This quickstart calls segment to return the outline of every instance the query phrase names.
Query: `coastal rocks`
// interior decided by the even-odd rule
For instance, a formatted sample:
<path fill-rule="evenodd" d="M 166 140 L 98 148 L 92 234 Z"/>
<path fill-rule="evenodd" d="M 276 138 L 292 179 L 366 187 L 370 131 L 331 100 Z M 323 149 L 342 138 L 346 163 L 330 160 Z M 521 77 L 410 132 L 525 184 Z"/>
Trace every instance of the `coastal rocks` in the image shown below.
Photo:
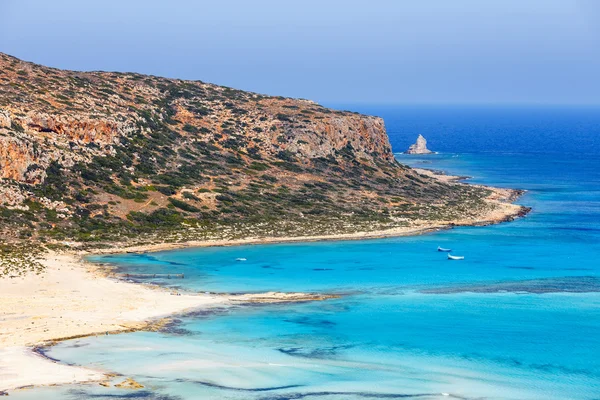
<path fill-rule="evenodd" d="M 268 292 L 264 293 L 246 294 L 231 296 L 230 300 L 237 302 L 248 303 L 276 303 L 297 302 L 320 301 L 342 297 L 340 295 L 334 294 L 325 294 L 303 293 L 302 292 L 296 293 Z"/>
<path fill-rule="evenodd" d="M 514 214 L 510 215 L 505 218 L 504 218 L 503 222 L 511 222 L 519 218 L 525 217 L 528 214 L 532 211 L 532 207 L 520 206 L 518 211 Z"/>
<path fill-rule="evenodd" d="M 407 154 L 429 154 L 433 153 L 432 151 L 427 148 L 427 140 L 421 135 L 419 135 L 415 143 L 409 147 L 409 149 L 404 153 Z"/>
<path fill-rule="evenodd" d="M 139 389 L 144 388 L 144 386 L 133 379 L 132 378 L 128 378 L 121 383 L 115 384 L 115 387 L 125 389 L 130 389 L 135 390 Z"/>

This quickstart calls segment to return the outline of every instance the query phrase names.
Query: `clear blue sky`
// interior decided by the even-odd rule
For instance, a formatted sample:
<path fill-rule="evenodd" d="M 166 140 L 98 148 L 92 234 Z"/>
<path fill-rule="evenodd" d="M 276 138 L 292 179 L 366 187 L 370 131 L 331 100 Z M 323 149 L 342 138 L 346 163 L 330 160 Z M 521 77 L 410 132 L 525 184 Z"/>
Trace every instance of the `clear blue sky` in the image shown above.
<path fill-rule="evenodd" d="M 31 61 L 65 69 L 130 71 L 188 79 L 196 79 L 263 93 L 307 98 L 323 102 L 430 103 L 520 103 L 600 104 L 600 0 L 363 0 L 215 0 L 211 1 L 177 0 L 0 0 L 0 51 Z"/>

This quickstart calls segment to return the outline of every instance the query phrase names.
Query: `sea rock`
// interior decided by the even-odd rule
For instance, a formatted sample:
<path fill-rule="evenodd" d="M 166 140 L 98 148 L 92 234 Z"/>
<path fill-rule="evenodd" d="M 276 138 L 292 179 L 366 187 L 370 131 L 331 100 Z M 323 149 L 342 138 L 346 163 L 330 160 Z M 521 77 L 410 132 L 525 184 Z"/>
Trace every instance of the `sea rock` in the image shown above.
<path fill-rule="evenodd" d="M 427 140 L 421 135 L 419 135 L 415 143 L 409 147 L 409 149 L 404 153 L 409 154 L 429 154 L 434 153 L 428 149 L 427 146 Z"/>

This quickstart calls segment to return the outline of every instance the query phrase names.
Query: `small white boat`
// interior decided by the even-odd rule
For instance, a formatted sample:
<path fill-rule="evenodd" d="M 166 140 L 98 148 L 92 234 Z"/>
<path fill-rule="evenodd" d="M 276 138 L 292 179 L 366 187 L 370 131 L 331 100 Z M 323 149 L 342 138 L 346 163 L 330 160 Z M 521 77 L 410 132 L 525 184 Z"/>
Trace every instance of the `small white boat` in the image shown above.
<path fill-rule="evenodd" d="M 248 259 L 244 258 L 236 258 L 236 261 L 245 261 Z"/>
<path fill-rule="evenodd" d="M 447 257 L 449 260 L 464 260 L 464 256 L 454 256 L 450 254 L 448 254 Z"/>
<path fill-rule="evenodd" d="M 451 252 L 452 250 L 453 249 L 443 248 L 438 246 L 437 251 L 440 252 Z"/>

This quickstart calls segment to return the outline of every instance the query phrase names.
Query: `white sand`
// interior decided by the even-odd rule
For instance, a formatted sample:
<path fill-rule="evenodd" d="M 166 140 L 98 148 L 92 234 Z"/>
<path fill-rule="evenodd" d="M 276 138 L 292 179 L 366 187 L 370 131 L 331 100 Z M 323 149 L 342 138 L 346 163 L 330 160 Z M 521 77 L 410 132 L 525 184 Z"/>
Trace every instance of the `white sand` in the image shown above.
<path fill-rule="evenodd" d="M 52 253 L 43 261 L 48 271 L 40 276 L 30 274 L 24 278 L 0 279 L 0 379 L 0 390 L 6 390 L 22 386 L 98 379 L 102 374 L 80 368 L 67 367 L 47 360 L 31 352 L 27 347 L 48 341 L 78 335 L 85 335 L 142 328 L 147 320 L 202 307 L 209 307 L 227 304 L 229 299 L 221 296 L 199 295 L 186 295 L 176 296 L 165 290 L 154 290 L 149 287 L 110 279 L 101 276 L 94 267 L 82 262 L 74 255 Z"/>
<path fill-rule="evenodd" d="M 227 300 L 222 297 L 206 295 L 187 295 L 175 296 L 164 290 L 155 290 L 146 286 L 105 278 L 91 265 L 81 262 L 76 255 L 51 253 L 43 261 L 47 268 L 46 273 L 38 276 L 30 274 L 24 278 L 0 279 L 0 347 L 13 346 L 26 346 L 60 338 L 136 328 L 142 327 L 147 320 L 183 311 L 187 309 L 222 304 Z"/>
<path fill-rule="evenodd" d="M 100 380 L 104 378 L 103 373 L 79 367 L 69 366 L 56 363 L 31 351 L 29 348 L 19 346 L 17 347 L 10 347 L 0 348 L 0 390 L 4 390 L 28 386 L 33 384 L 40 385 L 60 384 L 82 382 Z"/>

